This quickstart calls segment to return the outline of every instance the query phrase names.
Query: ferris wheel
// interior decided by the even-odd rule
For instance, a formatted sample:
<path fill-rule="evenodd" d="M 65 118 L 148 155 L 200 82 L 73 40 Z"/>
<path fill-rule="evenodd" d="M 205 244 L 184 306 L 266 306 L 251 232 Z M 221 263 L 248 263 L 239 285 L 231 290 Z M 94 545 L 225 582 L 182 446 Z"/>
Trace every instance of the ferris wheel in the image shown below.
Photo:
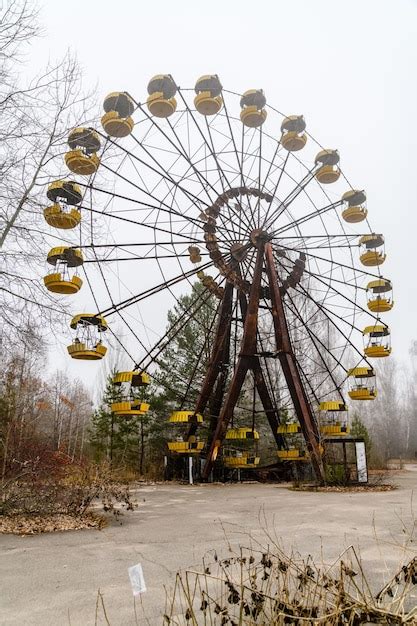
<path fill-rule="evenodd" d="M 338 150 L 324 147 L 308 133 L 303 115 L 285 115 L 269 104 L 262 89 L 251 89 L 240 94 L 224 89 L 217 75 L 201 76 L 192 88 L 181 88 L 170 74 L 152 77 L 143 101 L 126 92 L 113 92 L 105 98 L 101 128 L 77 128 L 70 132 L 65 160 L 72 178 L 51 183 L 46 193 L 52 204 L 43 213 L 50 226 L 67 231 L 67 238 L 49 252 L 47 260 L 54 267 L 44 280 L 47 289 L 60 294 L 88 293 L 95 313 L 77 313 L 69 324 L 76 334 L 67 351 L 73 359 L 100 360 L 106 355 L 105 333 L 113 335 L 132 360 L 132 372 L 120 372 L 115 382 L 123 387 L 125 405 L 116 407 L 119 415 L 139 414 L 150 407 L 135 400 L 135 389 L 157 374 L 158 356 L 206 303 L 215 300 L 210 325 L 210 357 L 196 400 L 182 394 L 169 420 L 182 432 L 167 445 L 173 454 L 205 456 L 204 477 L 208 476 L 216 459 L 233 468 L 258 466 L 256 417 L 269 423 L 281 461 L 311 461 L 317 477 L 323 476 L 322 457 L 327 437 L 345 437 L 349 432 L 346 400 L 373 400 L 377 394 L 372 359 L 390 356 L 390 330 L 380 316 L 393 308 L 392 283 L 380 273 L 385 260 L 384 237 L 370 228 L 364 190 L 351 185 L 341 170 Z M 153 334 L 154 322 L 198 279 L 202 287 L 168 333 Z M 244 387 L 253 387 L 253 407 L 247 407 L 248 423 L 235 428 L 234 419 Z"/>

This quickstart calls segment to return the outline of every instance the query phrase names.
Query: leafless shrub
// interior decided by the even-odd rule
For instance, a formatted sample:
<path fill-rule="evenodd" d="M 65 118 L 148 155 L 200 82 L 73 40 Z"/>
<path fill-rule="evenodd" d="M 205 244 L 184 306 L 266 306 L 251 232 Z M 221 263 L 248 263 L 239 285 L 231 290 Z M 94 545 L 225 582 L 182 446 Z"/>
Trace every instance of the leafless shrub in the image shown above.
<path fill-rule="evenodd" d="M 96 465 L 91 463 L 79 464 L 68 462 L 68 458 L 58 454 L 53 454 L 48 465 L 40 458 L 24 463 L 16 473 L 0 486 L 0 515 L 47 515 L 64 514 L 80 517 L 86 514 L 92 505 L 97 505 L 103 512 L 110 512 L 118 517 L 125 510 L 133 510 L 134 506 L 130 493 L 129 484 L 120 482 L 107 464 Z"/>
<path fill-rule="evenodd" d="M 372 593 L 356 551 L 351 547 L 343 553 L 334 565 L 328 568 L 316 566 L 311 557 L 303 560 L 293 555 L 288 556 L 275 546 L 273 550 L 258 550 L 251 548 L 241 548 L 239 553 L 221 561 L 215 553 L 210 562 L 204 560 L 202 572 L 186 571 L 177 574 L 173 595 L 168 598 L 163 623 L 172 626 L 184 626 L 206 624 L 213 626 L 271 625 L 278 626 L 285 624 L 309 625 L 318 624 L 332 625 L 351 624 L 417 624 L 417 608 L 412 605 L 412 589 L 417 583 L 417 557 L 401 568 L 387 585 L 377 593 Z"/>

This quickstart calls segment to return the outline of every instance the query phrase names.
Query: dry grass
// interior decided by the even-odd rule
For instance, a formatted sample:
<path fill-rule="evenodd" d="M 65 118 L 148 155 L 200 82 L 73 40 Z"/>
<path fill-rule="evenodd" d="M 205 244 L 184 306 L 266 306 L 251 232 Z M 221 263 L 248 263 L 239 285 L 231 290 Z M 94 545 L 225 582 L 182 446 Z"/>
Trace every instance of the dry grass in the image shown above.
<path fill-rule="evenodd" d="M 68 514 L 42 515 L 28 515 L 0 516 L 0 533 L 7 534 L 14 534 L 23 536 L 49 532 L 58 532 L 71 530 L 92 529 L 90 528 L 101 529 L 108 524 L 104 517 L 93 513 L 87 513 L 78 518 Z"/>
<path fill-rule="evenodd" d="M 285 554 L 275 545 L 273 550 L 260 550 L 252 548 L 241 548 L 239 553 L 220 561 L 215 554 L 209 563 L 206 559 L 201 571 L 187 571 L 178 573 L 173 594 L 168 598 L 163 623 L 172 626 L 249 626 L 256 625 L 280 626 L 286 624 L 309 626 L 319 624 L 331 626 L 369 624 L 417 624 L 417 608 L 412 596 L 413 587 L 417 584 L 417 558 L 412 559 L 397 572 L 389 584 L 376 593 L 372 593 L 360 561 L 354 548 L 348 548 L 331 567 L 317 567 L 310 557 L 304 560 Z"/>
<path fill-rule="evenodd" d="M 313 485 L 309 484 L 301 485 L 295 485 L 288 488 L 295 491 L 325 492 L 352 492 L 356 493 L 365 492 L 383 492 L 396 490 L 398 486 L 391 484 L 386 484 L 383 483 L 379 484 L 349 485 L 344 486 L 342 485 Z"/>

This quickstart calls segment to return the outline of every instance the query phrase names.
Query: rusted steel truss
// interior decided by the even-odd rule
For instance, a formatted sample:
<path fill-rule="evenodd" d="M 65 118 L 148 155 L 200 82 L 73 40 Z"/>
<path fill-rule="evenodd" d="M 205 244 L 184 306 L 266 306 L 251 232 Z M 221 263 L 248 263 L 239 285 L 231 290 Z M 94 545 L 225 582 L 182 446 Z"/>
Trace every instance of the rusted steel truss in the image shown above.
<path fill-rule="evenodd" d="M 262 275 L 266 271 L 268 279 L 277 353 L 292 400 L 307 446 L 315 473 L 319 480 L 323 480 L 323 469 L 319 447 L 319 435 L 318 428 L 304 389 L 291 344 L 270 243 L 260 236 L 257 241 L 257 254 L 249 297 L 239 290 L 239 300 L 243 323 L 243 334 L 240 351 L 232 379 L 228 382 L 231 331 L 234 285 L 228 281 L 219 313 L 219 319 L 210 362 L 195 409 L 195 413 L 203 413 L 209 403 L 210 409 L 210 421 L 209 448 L 203 472 L 203 478 L 208 478 L 221 446 L 249 369 L 253 374 L 255 386 L 278 447 L 283 444 L 282 438 L 277 432 L 279 421 L 278 410 L 272 399 L 264 377 L 257 349 L 258 323 Z M 189 426 L 187 437 L 194 435 L 198 426 L 196 422 Z"/>

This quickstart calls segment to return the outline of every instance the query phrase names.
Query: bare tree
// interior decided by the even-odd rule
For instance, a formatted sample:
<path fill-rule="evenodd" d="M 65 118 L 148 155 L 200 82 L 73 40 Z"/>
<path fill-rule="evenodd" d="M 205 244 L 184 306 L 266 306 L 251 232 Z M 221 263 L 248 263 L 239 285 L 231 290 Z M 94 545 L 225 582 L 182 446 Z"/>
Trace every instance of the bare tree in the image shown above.
<path fill-rule="evenodd" d="M 47 185 L 51 180 L 65 176 L 62 157 L 69 129 L 90 117 L 91 97 L 83 94 L 81 87 L 81 74 L 76 60 L 69 52 L 61 61 L 51 65 L 27 83 L 22 77 L 24 67 L 22 56 L 27 46 L 39 33 L 37 14 L 30 3 L 19 0 L 11 0 L 0 13 L 0 185 L 0 219 L 2 223 L 0 238 L 2 265 L 0 272 L 0 319 L 3 341 L 11 340 L 25 328 L 39 321 L 49 323 L 56 320 L 65 309 L 65 304 L 56 302 L 43 287 L 41 277 L 45 270 L 45 260 L 51 238 L 42 216 L 42 210 L 45 206 Z M 54 238 L 65 244 L 65 236 Z"/>

